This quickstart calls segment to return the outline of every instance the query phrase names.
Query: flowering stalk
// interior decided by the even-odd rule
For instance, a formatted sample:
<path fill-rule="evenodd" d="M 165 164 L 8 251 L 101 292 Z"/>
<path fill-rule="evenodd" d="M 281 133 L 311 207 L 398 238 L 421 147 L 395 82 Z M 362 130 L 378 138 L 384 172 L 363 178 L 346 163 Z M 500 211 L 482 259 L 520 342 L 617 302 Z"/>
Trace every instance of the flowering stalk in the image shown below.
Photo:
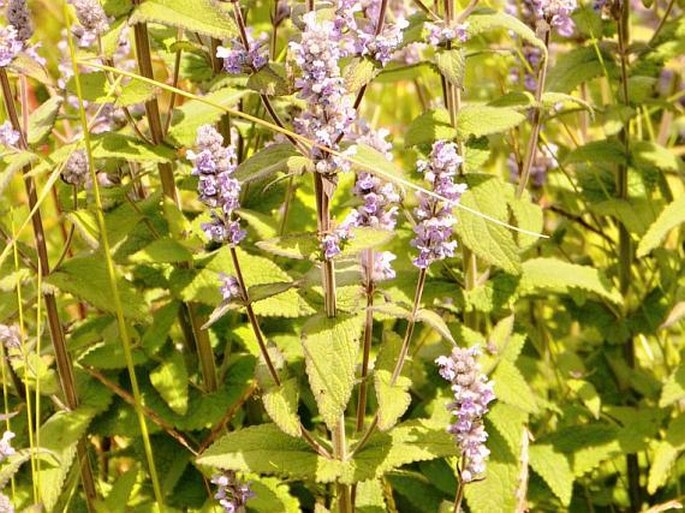
<path fill-rule="evenodd" d="M 76 409 L 79 404 L 71 360 L 69 355 L 54 293 L 48 289 L 43 289 L 43 297 L 45 304 L 51 340 L 55 353 L 55 358 L 62 391 L 67 405 L 70 410 Z M 33 228 L 40 271 L 47 276 L 50 272 L 50 267 L 43 223 L 39 208 L 35 182 L 31 174 L 31 164 L 23 167 L 24 182 L 29 204 L 29 210 L 34 213 L 31 219 Z M 5 108 L 13 130 L 18 134 L 17 143 L 22 150 L 28 149 L 26 137 L 22 130 L 14 101 L 11 87 L 5 66 L 0 63 L 0 86 L 2 90 Z M 97 497 L 92 469 L 88 457 L 85 440 L 81 439 L 77 446 L 78 457 L 80 462 L 81 478 L 89 511 L 95 511 L 94 502 Z"/>

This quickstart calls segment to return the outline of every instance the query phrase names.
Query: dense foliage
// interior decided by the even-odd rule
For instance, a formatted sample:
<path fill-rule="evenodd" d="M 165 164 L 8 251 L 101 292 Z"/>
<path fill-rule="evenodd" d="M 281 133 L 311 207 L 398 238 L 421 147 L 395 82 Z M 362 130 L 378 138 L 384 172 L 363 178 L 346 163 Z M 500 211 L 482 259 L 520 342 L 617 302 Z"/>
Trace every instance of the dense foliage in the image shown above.
<path fill-rule="evenodd" d="M 685 272 L 684 101 L 685 5 L 674 0 L 509 0 L 504 1 L 418 0 L 5 0 L 0 25 L 0 80 L 4 108 L 0 126 L 0 338 L 3 404 L 0 450 L 0 512 L 384 512 L 663 511 L 680 507 L 685 483 Z"/>

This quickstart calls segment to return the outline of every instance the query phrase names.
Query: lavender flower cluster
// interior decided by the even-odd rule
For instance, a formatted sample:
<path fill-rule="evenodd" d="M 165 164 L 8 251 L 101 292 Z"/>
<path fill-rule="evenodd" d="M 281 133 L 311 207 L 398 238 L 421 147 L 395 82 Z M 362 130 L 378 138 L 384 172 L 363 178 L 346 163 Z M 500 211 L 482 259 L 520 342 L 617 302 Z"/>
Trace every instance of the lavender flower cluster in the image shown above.
<path fill-rule="evenodd" d="M 11 445 L 11 441 L 15 436 L 14 432 L 9 431 L 5 431 L 0 441 L 0 462 L 13 455 L 16 453 L 15 449 Z"/>
<path fill-rule="evenodd" d="M 347 93 L 341 73 L 339 62 L 343 54 L 340 44 L 342 37 L 341 28 L 331 21 L 317 22 L 315 11 L 303 15 L 305 26 L 300 43 L 291 42 L 290 46 L 296 62 L 302 71 L 302 75 L 294 82 L 299 91 L 299 97 L 307 102 L 307 107 L 301 115 L 293 121 L 297 132 L 311 139 L 318 144 L 339 150 L 339 141 L 348 133 L 356 115 L 351 99 Z M 324 174 L 332 174 L 340 170 L 347 170 L 350 166 L 344 159 L 340 159 L 317 147 L 313 147 L 311 153 L 317 172 Z"/>
<path fill-rule="evenodd" d="M 418 192 L 419 205 L 415 210 L 417 221 L 414 231 L 416 236 L 410 243 L 419 250 L 419 254 L 413 261 L 414 265 L 425 270 L 432 262 L 453 256 L 457 245 L 456 241 L 450 240 L 456 220 L 452 214 L 452 207 L 458 203 L 462 195 L 467 189 L 466 184 L 458 184 L 453 181 L 463 160 L 459 154 L 456 144 L 442 140 L 434 143 L 428 161 L 422 160 L 417 162 L 417 170 L 423 173 L 425 178 L 429 183 L 434 193 L 444 199 L 437 198 L 424 192 Z"/>
<path fill-rule="evenodd" d="M 40 43 L 33 45 L 29 44 L 29 40 L 34 32 L 32 23 L 26 0 L 10 0 L 7 6 L 6 15 L 8 25 L 4 27 L 0 27 L 0 67 L 6 67 L 10 65 L 19 54 L 23 52 L 41 66 L 45 66 L 46 60 L 38 54 L 38 50 Z"/>
<path fill-rule="evenodd" d="M 542 148 L 537 150 L 535 158 L 531 166 L 530 173 L 530 177 L 532 182 L 535 187 L 541 187 L 546 183 L 548 171 L 558 166 L 557 156 L 558 146 L 550 142 Z M 519 176 L 519 164 L 516 160 L 513 154 L 508 157 L 507 164 L 510 171 L 510 178 L 513 183 L 518 182 Z"/>
<path fill-rule="evenodd" d="M 233 146 L 224 146 L 224 138 L 212 125 L 203 125 L 197 131 L 196 142 L 197 152 L 192 150 L 187 151 L 187 157 L 193 164 L 192 174 L 199 177 L 198 187 L 199 199 L 206 205 L 211 208 L 211 222 L 202 224 L 202 229 L 210 240 L 223 244 L 238 245 L 247 233 L 240 228 L 239 221 L 234 217 L 234 212 L 239 206 L 240 183 L 233 177 L 236 167 L 236 154 Z"/>
<path fill-rule="evenodd" d="M 571 16 L 577 7 L 577 0 L 529 0 L 533 11 L 538 18 L 543 19 L 562 36 L 566 37 L 570 37 L 573 33 L 575 26 Z"/>
<path fill-rule="evenodd" d="M 8 148 L 16 148 L 17 145 L 20 139 L 20 135 L 18 131 L 14 130 L 11 121 L 6 121 L 0 125 L 0 145 L 4 146 Z"/>
<path fill-rule="evenodd" d="M 19 34 L 16 28 L 12 24 L 4 27 L 0 27 L 0 67 L 4 68 L 10 65 L 21 51 L 24 49 L 24 42 L 19 38 Z"/>
<path fill-rule="evenodd" d="M 71 153 L 61 173 L 62 180 L 67 183 L 76 187 L 80 187 L 86 184 L 88 178 L 89 172 L 88 157 L 86 151 L 82 149 L 78 149 Z"/>
<path fill-rule="evenodd" d="M 463 349 L 456 347 L 449 356 L 440 356 L 436 361 L 441 376 L 452 384 L 452 390 L 454 394 L 454 402 L 449 404 L 448 408 L 457 419 L 448 429 L 455 437 L 465 464 L 461 470 L 461 479 L 465 482 L 469 482 L 485 471 L 485 460 L 490 452 L 485 445 L 488 435 L 483 424 L 483 417 L 488 411 L 488 404 L 495 399 L 492 382 L 483 374 L 477 361 L 478 348 Z"/>
<path fill-rule="evenodd" d="M 109 22 L 103 8 L 98 0 L 69 0 L 74 7 L 80 26 L 74 27 L 74 32 L 79 41 L 79 46 L 88 47 L 109 29 Z"/>
<path fill-rule="evenodd" d="M 437 23 L 425 22 L 424 27 L 428 32 L 427 41 L 431 44 L 436 46 L 447 42 L 456 41 L 463 43 L 468 40 L 468 31 L 469 23 L 467 22 L 450 25 L 443 21 Z"/>
<path fill-rule="evenodd" d="M 226 471 L 225 473 L 214 475 L 211 479 L 211 483 L 218 486 L 218 490 L 215 496 L 225 513 L 244 513 L 247 501 L 255 495 L 248 484 L 239 481 L 234 471 Z"/>
<path fill-rule="evenodd" d="M 8 497 L 1 493 L 0 494 L 0 512 L 3 513 L 14 513 L 15 511 L 14 507 Z"/>
<path fill-rule="evenodd" d="M 267 49 L 268 36 L 264 32 L 256 41 L 252 35 L 249 28 L 246 33 L 248 42 L 248 48 L 246 49 L 242 41 L 238 38 L 231 39 L 231 44 L 230 48 L 219 46 L 216 51 L 216 57 L 223 60 L 223 70 L 231 74 L 237 74 L 252 71 L 256 71 L 266 65 L 268 48 Z"/>

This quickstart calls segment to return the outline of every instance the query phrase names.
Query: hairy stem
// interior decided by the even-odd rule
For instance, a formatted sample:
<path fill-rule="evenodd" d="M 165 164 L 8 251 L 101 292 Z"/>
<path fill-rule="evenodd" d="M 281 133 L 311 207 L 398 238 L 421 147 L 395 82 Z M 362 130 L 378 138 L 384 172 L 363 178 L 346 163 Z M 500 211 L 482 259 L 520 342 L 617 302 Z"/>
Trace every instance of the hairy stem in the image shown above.
<path fill-rule="evenodd" d="M 71 410 L 77 409 L 79 402 L 75 382 L 72 363 L 69 355 L 54 293 L 50 290 L 44 288 L 43 293 L 51 340 L 54 351 L 58 374 L 67 407 Z M 29 209 L 34 212 L 31 219 L 38 258 L 39 267 L 44 276 L 50 275 L 50 267 L 43 223 L 40 211 L 37 207 L 38 201 L 35 182 L 31 174 L 31 164 L 23 167 L 24 182 L 29 204 Z M 85 439 L 81 439 L 77 446 L 81 478 L 85 493 L 87 506 L 90 512 L 95 512 L 94 502 L 97 496 L 92 468 L 87 455 L 87 445 Z M 0 80 L 6 112 L 14 129 L 20 133 L 20 147 L 24 150 L 28 149 L 27 138 L 21 127 L 8 76 L 5 68 L 0 68 Z"/>
<path fill-rule="evenodd" d="M 76 56 L 76 50 L 71 30 L 71 20 L 67 1 L 65 0 L 63 6 L 67 28 L 68 40 L 74 74 L 76 90 L 79 101 L 79 111 L 88 163 L 96 209 L 96 216 L 100 232 L 101 244 L 107 270 L 109 285 L 116 314 L 117 324 L 135 402 L 135 409 L 140 428 L 149 471 L 157 506 L 160 512 L 164 512 L 164 501 L 160 482 L 158 477 L 149 434 L 142 403 L 142 398 L 136 374 L 127 322 L 124 316 L 122 303 L 106 225 L 104 217 L 104 210 L 97 175 L 93 163 L 91 139 L 83 98 L 83 94 Z"/>
<path fill-rule="evenodd" d="M 366 292 L 367 302 L 365 314 L 365 322 L 363 336 L 363 346 L 362 348 L 363 356 L 358 397 L 356 421 L 356 431 L 359 432 L 363 429 L 366 410 L 368 387 L 368 372 L 370 352 L 372 342 L 373 328 L 373 305 L 374 301 L 375 285 L 372 278 L 372 271 L 374 264 L 374 252 L 371 248 L 364 252 L 362 256 L 365 260 L 363 264 L 367 270 L 367 280 L 365 294 Z"/>

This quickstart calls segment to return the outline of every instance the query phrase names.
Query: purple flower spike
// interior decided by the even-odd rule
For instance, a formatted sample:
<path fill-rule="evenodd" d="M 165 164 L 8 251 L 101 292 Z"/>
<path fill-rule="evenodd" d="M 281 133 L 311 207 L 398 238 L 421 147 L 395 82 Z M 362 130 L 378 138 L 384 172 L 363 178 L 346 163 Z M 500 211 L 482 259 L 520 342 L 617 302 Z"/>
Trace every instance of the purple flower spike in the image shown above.
<path fill-rule="evenodd" d="M 22 50 L 24 46 L 23 42 L 19 37 L 18 33 L 15 27 L 11 25 L 3 27 L 0 27 L 0 67 L 7 67 L 17 56 Z"/>
<path fill-rule="evenodd" d="M 202 125 L 197 132 L 196 143 L 197 151 L 189 150 L 186 157 L 193 163 L 192 174 L 199 177 L 198 186 L 199 199 L 206 205 L 211 208 L 211 221 L 202 225 L 203 230 L 209 239 L 222 244 L 226 243 L 234 246 L 240 243 L 247 233 L 240 228 L 239 222 L 234 218 L 234 212 L 240 205 L 239 198 L 241 187 L 239 181 L 232 177 L 237 166 L 235 149 L 231 146 L 223 146 L 223 137 L 210 125 Z"/>
<path fill-rule="evenodd" d="M 21 349 L 21 337 L 20 332 L 18 326 L 14 325 L 9 325 L 0 324 L 0 342 L 8 351 L 15 349 Z"/>
<path fill-rule="evenodd" d="M 241 288 L 237 279 L 233 276 L 227 275 L 221 272 L 219 276 L 221 282 L 220 289 L 224 301 L 230 301 L 237 298 L 241 298 L 242 296 Z"/>
<path fill-rule="evenodd" d="M 62 179 L 67 183 L 78 187 L 82 186 L 86 183 L 89 173 L 88 158 L 85 150 L 80 149 L 73 152 L 68 159 L 61 174 Z"/>
<path fill-rule="evenodd" d="M 0 125 L 0 145 L 10 148 L 15 148 L 20 139 L 20 133 L 14 130 L 10 121 L 6 121 Z"/>
<path fill-rule="evenodd" d="M 239 38 L 232 38 L 230 49 L 222 46 L 217 47 L 216 57 L 223 59 L 223 70 L 231 74 L 237 74 L 254 70 L 258 70 L 267 64 L 267 49 L 268 36 L 264 32 L 256 41 L 252 36 L 248 28 L 247 36 L 249 48 L 247 50 Z"/>
<path fill-rule="evenodd" d="M 14 26 L 18 34 L 18 39 L 24 42 L 31 38 L 34 32 L 26 0 L 10 0 L 7 6 L 7 10 L 6 14 L 7 20 L 10 25 Z"/>
<path fill-rule="evenodd" d="M 226 471 L 225 473 L 212 476 L 211 483 L 218 486 L 218 490 L 214 497 L 218 500 L 225 513 L 244 513 L 247 501 L 255 495 L 248 484 L 239 481 L 234 471 Z"/>
<path fill-rule="evenodd" d="M 452 214 L 452 207 L 458 203 L 462 195 L 468 187 L 464 184 L 457 184 L 453 181 L 459 167 L 464 160 L 458 155 L 456 144 L 445 141 L 438 141 L 434 144 L 428 161 L 417 161 L 418 171 L 423 172 L 426 180 L 431 184 L 433 192 L 445 199 L 440 199 L 422 192 L 417 193 L 419 200 L 419 206 L 415 210 L 418 222 L 414 229 L 416 236 L 410 243 L 419 250 L 419 254 L 413 261 L 414 265 L 422 269 L 427 268 L 432 262 L 453 256 L 457 245 L 456 241 L 451 241 L 453 225 L 456 221 Z"/>
<path fill-rule="evenodd" d="M 0 462 L 16 453 L 15 449 L 11 445 L 11 441 L 15 436 L 14 432 L 9 431 L 5 431 L 0 441 Z"/>
<path fill-rule="evenodd" d="M 15 511 L 14 507 L 8 497 L 1 493 L 0 494 L 0 512 L 5 513 L 14 513 Z"/>
<path fill-rule="evenodd" d="M 488 404 L 495 399 L 492 382 L 483 374 L 477 361 L 479 351 L 477 347 L 466 349 L 456 347 L 449 356 L 442 356 L 436 359 L 440 375 L 452 384 L 455 400 L 448 405 L 448 409 L 456 417 L 456 421 L 448 427 L 448 431 L 454 435 L 464 460 L 464 466 L 461 470 L 461 479 L 465 482 L 469 482 L 485 472 L 485 460 L 490 452 L 485 445 L 488 436 L 483 424 L 483 417 L 489 411 Z"/>

